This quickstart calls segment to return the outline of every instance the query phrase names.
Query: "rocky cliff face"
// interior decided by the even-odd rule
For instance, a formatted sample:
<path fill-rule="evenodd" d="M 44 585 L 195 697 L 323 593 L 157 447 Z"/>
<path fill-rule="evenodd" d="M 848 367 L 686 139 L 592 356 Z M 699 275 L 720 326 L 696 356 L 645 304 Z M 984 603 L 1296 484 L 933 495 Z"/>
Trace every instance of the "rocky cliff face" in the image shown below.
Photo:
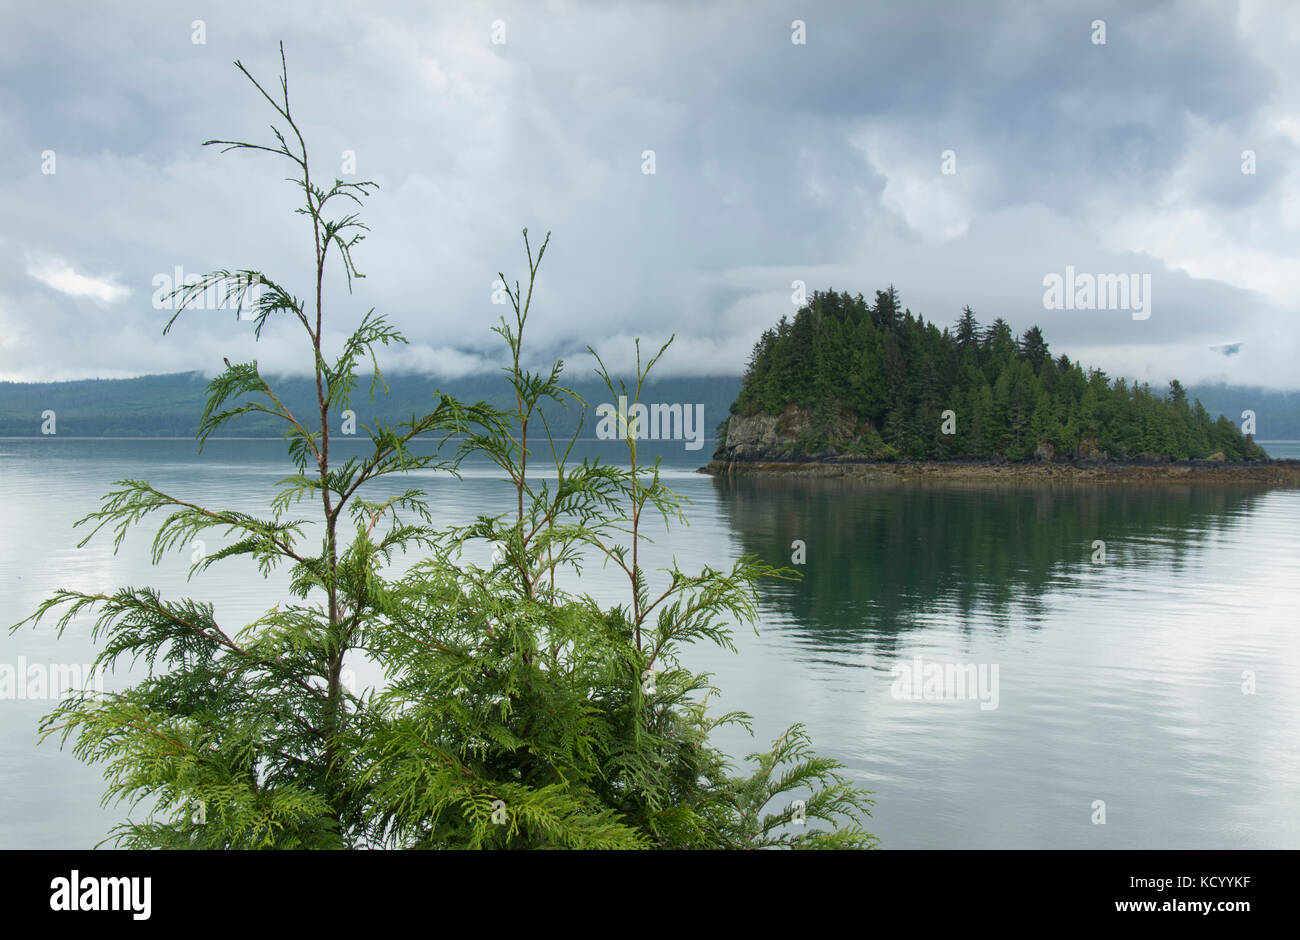
<path fill-rule="evenodd" d="M 780 431 L 781 417 L 765 415 L 745 416 L 733 415 L 728 422 L 725 439 L 720 441 L 713 455 L 713 459 L 727 461 L 774 461 L 790 458 L 795 437 Z"/>
<path fill-rule="evenodd" d="M 720 441 L 713 455 L 714 461 L 735 462 L 801 461 L 830 459 L 837 456 L 843 448 L 858 440 L 872 428 L 868 425 L 846 417 L 835 420 L 820 435 L 824 440 L 813 445 L 814 423 L 812 411 L 793 404 L 780 415 L 731 416 L 724 441 Z"/>

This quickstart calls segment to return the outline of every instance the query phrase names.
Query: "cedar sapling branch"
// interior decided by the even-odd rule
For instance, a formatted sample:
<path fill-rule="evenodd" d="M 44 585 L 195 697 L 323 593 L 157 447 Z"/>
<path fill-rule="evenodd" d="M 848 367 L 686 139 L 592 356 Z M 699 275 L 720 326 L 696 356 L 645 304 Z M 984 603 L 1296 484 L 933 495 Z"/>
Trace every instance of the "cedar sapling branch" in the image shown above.
<path fill-rule="evenodd" d="M 758 583 L 797 575 L 746 556 L 726 569 L 644 571 L 641 549 L 650 517 L 683 523 L 682 500 L 664 485 L 658 465 L 638 462 L 636 425 L 622 427 L 627 465 L 573 458 L 576 435 L 556 443 L 551 417 L 587 403 L 564 383 L 564 362 L 532 372 L 523 342 L 551 235 L 534 251 L 523 229 L 528 281 L 505 289 L 514 314 L 492 328 L 506 344 L 503 370 L 514 408 L 463 402 L 434 390 L 428 411 L 394 425 L 372 419 L 359 455 L 332 461 L 330 420 L 351 405 L 362 367 L 370 366 L 369 397 L 387 393 L 378 350 L 407 340 L 381 316 L 367 310 L 332 357 L 326 356 L 326 266 L 335 252 L 350 293 L 361 275 L 352 258 L 367 229 L 358 214 L 377 187 L 369 182 L 316 185 L 304 136 L 290 106 L 284 46 L 278 94 L 272 94 L 238 61 L 235 66 L 274 110 L 273 145 L 226 138 L 205 143 L 288 159 L 311 229 L 314 291 L 305 302 L 255 266 L 218 270 L 176 290 L 167 334 L 211 287 L 253 314 L 255 339 L 274 315 L 303 327 L 289 331 L 316 379 L 314 414 L 295 414 L 255 362 L 230 363 L 211 381 L 196 435 L 198 446 L 248 415 L 270 414 L 281 420 L 291 473 L 271 485 L 265 519 L 125 479 L 76 525 L 113 534 L 115 553 L 129 531 L 165 513 L 154 532 L 150 556 L 157 565 L 202 532 L 225 541 L 189 567 L 196 584 L 213 565 L 251 564 L 255 578 L 286 570 L 290 596 L 235 631 L 219 626 L 213 603 L 167 599 L 153 587 L 94 593 L 60 588 L 12 631 L 52 619 L 59 635 L 79 617 L 91 617 L 97 669 L 144 662 L 149 671 L 116 693 L 78 692 L 60 701 L 40 728 L 105 770 L 105 802 L 126 801 L 126 817 L 105 840 L 127 848 L 870 848 L 877 840 L 862 828 L 873 800 L 843 777 L 841 764 L 813 755 L 804 727 L 794 724 L 739 777 L 709 736 L 724 725 L 750 726 L 744 712 L 711 713 L 718 690 L 679 661 L 688 645 L 705 641 L 734 651 L 733 627 L 758 623 Z M 505 511 L 458 522 L 435 516 L 422 489 L 402 488 L 402 474 L 437 474 L 456 487 L 465 461 L 499 468 L 514 489 Z M 613 564 L 630 589 L 621 605 L 579 589 L 584 564 Z M 670 343 L 644 363 L 637 344 L 633 402 Z M 348 668 L 365 663 L 383 677 L 367 689 L 352 688 Z M 554 475 L 529 472 L 533 450 L 549 453 Z M 617 382 L 596 354 L 597 372 L 612 391 Z M 335 199 L 348 204 L 344 215 L 329 214 Z"/>

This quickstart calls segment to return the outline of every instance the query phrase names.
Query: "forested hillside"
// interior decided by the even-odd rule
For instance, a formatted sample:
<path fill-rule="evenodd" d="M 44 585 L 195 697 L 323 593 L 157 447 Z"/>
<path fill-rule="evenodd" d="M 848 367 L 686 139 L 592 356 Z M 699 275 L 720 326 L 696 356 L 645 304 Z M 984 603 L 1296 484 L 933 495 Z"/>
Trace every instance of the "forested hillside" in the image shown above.
<path fill-rule="evenodd" d="M 1143 454 L 1199 459 L 1221 454 L 1227 459 L 1256 458 L 1266 454 L 1227 417 L 1215 418 L 1174 379 L 1165 390 L 1112 377 L 1063 356 L 1053 357 L 1041 330 L 1035 326 L 1017 337 L 1000 317 L 984 328 L 968 306 L 953 328 L 941 328 L 901 307 L 896 290 L 877 291 L 874 304 L 842 292 L 816 292 L 792 319 L 784 317 L 755 344 L 732 415 L 802 415 L 799 449 L 808 453 L 825 450 L 880 459 L 1004 458 L 1015 461 L 1050 456 L 1129 458 Z"/>

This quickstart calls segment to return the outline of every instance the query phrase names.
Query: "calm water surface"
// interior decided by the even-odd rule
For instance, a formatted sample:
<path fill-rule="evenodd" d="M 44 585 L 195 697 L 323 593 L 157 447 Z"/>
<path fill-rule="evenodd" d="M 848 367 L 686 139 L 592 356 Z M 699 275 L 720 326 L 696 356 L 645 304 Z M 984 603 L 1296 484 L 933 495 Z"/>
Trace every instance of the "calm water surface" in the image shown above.
<path fill-rule="evenodd" d="M 844 484 L 833 481 L 723 481 L 693 473 L 707 452 L 665 452 L 669 484 L 689 499 L 690 527 L 658 532 L 649 567 L 674 557 L 688 570 L 750 554 L 789 565 L 795 539 L 807 546 L 802 581 L 764 586 L 760 632 L 737 631 L 739 654 L 696 647 L 688 664 L 713 673 L 725 707 L 754 715 L 755 739 L 735 730 L 718 741 L 740 759 L 798 720 L 808 725 L 818 750 L 841 760 L 878 801 L 870 825 L 885 847 L 1300 848 L 1300 491 L 1176 487 L 1003 487 Z M 18 622 L 57 586 L 109 591 L 125 585 L 154 585 L 166 596 L 213 601 L 218 620 L 239 627 L 284 596 L 284 580 L 229 561 L 186 584 L 190 549 L 150 565 L 147 527 L 129 537 L 115 558 L 109 537 L 78 550 L 73 525 L 117 479 L 144 478 L 172 494 L 261 515 L 268 487 L 287 472 L 276 442 L 216 442 L 198 459 L 191 441 L 0 440 L 0 625 Z M 50 742 L 38 746 L 36 727 L 51 702 L 0 698 L 0 848 L 89 846 L 100 840 L 126 808 L 101 808 L 102 776 Z M 459 481 L 422 476 L 440 522 L 504 511 L 509 491 L 486 466 Z M 904 697 L 895 667 L 914 668 L 919 663 L 996 668 L 996 700 L 949 696 Z M 90 663 L 89 620 L 81 619 L 58 641 L 48 626 L 0 635 L 0 663 Z M 588 569 L 581 586 L 608 603 L 623 598 L 613 575 Z M 1105 825 L 1094 824 L 1096 801 L 1105 801 Z M 1097 540 L 1105 542 L 1106 562 L 1093 562 Z M 110 690 L 130 682 L 121 672 L 106 681 Z M 357 663 L 362 685 L 378 678 Z"/>

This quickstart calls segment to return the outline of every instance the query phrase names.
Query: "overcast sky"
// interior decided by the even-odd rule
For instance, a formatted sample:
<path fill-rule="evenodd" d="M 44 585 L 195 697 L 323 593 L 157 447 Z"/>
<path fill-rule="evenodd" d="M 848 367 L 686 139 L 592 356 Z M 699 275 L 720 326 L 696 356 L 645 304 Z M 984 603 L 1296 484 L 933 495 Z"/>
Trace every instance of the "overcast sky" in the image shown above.
<path fill-rule="evenodd" d="M 381 186 L 362 212 L 373 231 L 355 255 L 365 277 L 350 298 L 336 279 L 327 311 L 333 339 L 372 305 L 411 340 L 388 367 L 446 376 L 486 368 L 498 353 L 491 285 L 499 270 L 523 278 L 522 226 L 538 241 L 552 230 L 528 338 L 537 356 L 558 355 L 585 372 L 588 342 L 614 363 L 626 363 L 633 339 L 678 338 L 662 373 L 738 373 L 759 333 L 793 308 L 792 281 L 868 295 L 892 282 L 909 308 L 945 326 L 969 303 L 983 323 L 1002 315 L 1017 332 L 1039 323 L 1054 350 L 1133 378 L 1297 386 L 1300 351 L 1300 5 L 1292 2 L 878 3 L 357 3 L 86 3 L 10 1 L 0 11 L 0 378 L 30 381 L 219 368 L 222 356 L 260 359 L 266 371 L 306 371 L 299 332 L 281 323 L 254 345 L 250 327 L 225 312 L 192 312 L 164 338 L 165 312 L 153 308 L 155 275 L 253 266 L 309 296 L 311 242 L 283 164 L 265 153 L 221 153 L 200 143 L 213 137 L 269 142 L 273 111 L 231 64 L 237 57 L 270 87 L 278 81 L 278 40 L 286 43 L 291 101 L 320 178 L 373 179 Z M 1136 320 L 1128 310 L 1045 310 L 1044 276 L 1078 273 L 1151 275 L 1150 317 Z M 356 174 L 343 174 L 343 151 L 355 152 Z M 1237 342 L 1233 356 L 1209 347 Z"/>

